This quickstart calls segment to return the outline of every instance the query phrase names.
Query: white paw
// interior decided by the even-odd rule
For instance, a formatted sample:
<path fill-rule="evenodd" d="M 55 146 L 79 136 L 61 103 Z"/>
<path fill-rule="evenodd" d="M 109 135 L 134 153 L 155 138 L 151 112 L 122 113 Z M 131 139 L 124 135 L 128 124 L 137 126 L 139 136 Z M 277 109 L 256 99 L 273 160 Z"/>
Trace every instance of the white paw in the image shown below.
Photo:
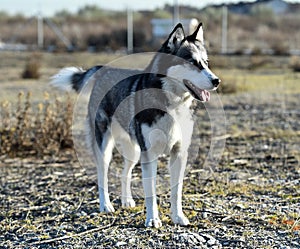
<path fill-rule="evenodd" d="M 101 204 L 100 205 L 100 212 L 107 212 L 107 213 L 111 212 L 115 212 L 114 208 L 110 202 L 109 203 Z"/>
<path fill-rule="evenodd" d="M 160 219 L 158 218 L 151 219 L 147 218 L 145 224 L 146 227 L 153 227 L 158 228 L 162 226 L 162 223 Z"/>
<path fill-rule="evenodd" d="M 190 224 L 189 221 L 183 213 L 182 214 L 172 215 L 172 220 L 174 224 L 178 224 L 184 226 L 186 226 Z"/>
<path fill-rule="evenodd" d="M 122 197 L 122 207 L 135 207 L 135 200 L 134 202 L 133 198 L 126 197 Z"/>

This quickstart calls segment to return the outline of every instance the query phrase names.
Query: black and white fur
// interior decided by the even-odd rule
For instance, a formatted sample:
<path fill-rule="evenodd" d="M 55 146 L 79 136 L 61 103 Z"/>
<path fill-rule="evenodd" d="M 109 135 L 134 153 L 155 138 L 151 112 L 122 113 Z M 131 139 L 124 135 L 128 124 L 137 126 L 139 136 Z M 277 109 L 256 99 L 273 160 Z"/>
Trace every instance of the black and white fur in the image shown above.
<path fill-rule="evenodd" d="M 131 174 L 133 168 L 140 159 L 141 163 L 146 210 L 146 226 L 160 227 L 162 225 L 159 216 L 155 189 L 157 165 L 157 157 L 162 154 L 171 155 L 169 164 L 171 192 L 171 217 L 175 224 L 186 225 L 190 223 L 182 211 L 182 191 L 184 175 L 193 128 L 192 115 L 189 108 L 194 98 L 204 102 L 208 100 L 208 91 L 217 89 L 220 82 L 219 78 L 208 69 L 208 60 L 206 51 L 204 47 L 202 23 L 191 36 L 185 36 L 182 25 L 178 24 L 171 33 L 149 65 L 144 71 L 138 71 L 114 68 L 110 68 L 104 73 L 99 75 L 95 74 L 95 84 L 91 93 L 87 120 L 88 138 L 97 166 L 98 181 L 100 204 L 100 211 L 113 213 L 114 209 L 109 199 L 107 174 L 114 146 L 118 146 L 124 156 L 124 166 L 122 174 L 122 206 L 127 207 L 134 207 L 135 203 L 132 197 L 130 186 Z M 79 92 L 93 73 L 102 67 L 96 66 L 86 71 L 76 68 L 65 68 L 52 78 L 52 84 L 65 90 L 73 89 Z M 101 98 L 101 103 L 96 103 L 102 90 L 106 79 L 114 80 L 115 75 L 125 75 L 129 76 L 115 85 Z M 125 105 L 122 110 L 118 112 L 119 105 Z M 130 123 L 125 120 L 130 116 Z M 171 56 L 165 60 L 163 56 Z"/>

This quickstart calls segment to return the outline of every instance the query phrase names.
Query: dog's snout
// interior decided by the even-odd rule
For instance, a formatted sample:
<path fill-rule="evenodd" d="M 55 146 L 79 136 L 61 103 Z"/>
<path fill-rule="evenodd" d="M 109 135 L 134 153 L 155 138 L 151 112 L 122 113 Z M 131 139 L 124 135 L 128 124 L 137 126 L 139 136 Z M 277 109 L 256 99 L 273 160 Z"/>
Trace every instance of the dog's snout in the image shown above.
<path fill-rule="evenodd" d="M 212 80 L 212 83 L 214 87 L 217 87 L 221 82 L 222 81 L 218 78 L 216 78 Z"/>

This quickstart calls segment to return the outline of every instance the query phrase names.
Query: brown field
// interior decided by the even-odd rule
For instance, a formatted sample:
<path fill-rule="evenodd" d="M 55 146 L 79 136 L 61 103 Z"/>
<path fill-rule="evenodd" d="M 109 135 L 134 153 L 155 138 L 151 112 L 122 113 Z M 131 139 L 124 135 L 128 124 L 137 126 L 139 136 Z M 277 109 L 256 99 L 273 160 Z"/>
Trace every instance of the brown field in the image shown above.
<path fill-rule="evenodd" d="M 300 116 L 299 109 L 300 87 L 300 74 L 292 71 L 290 57 L 274 57 L 254 56 L 230 57 L 214 56 L 210 60 L 214 70 L 222 78 L 223 84 L 219 94 L 226 115 L 226 144 L 220 160 L 211 170 L 203 166 L 210 146 L 212 133 L 209 116 L 202 104 L 194 104 L 199 121 L 196 126 L 194 135 L 200 137 L 201 145 L 193 143 L 192 148 L 200 149 L 196 159 L 190 161 L 184 184 L 184 210 L 191 223 L 188 227 L 173 226 L 169 216 L 169 193 L 166 189 L 168 176 L 164 158 L 160 159 L 159 170 L 161 181 L 158 187 L 159 203 L 163 227 L 159 229 L 143 228 L 145 213 L 140 178 L 140 166 L 134 168 L 133 187 L 137 208 L 122 209 L 120 204 L 118 175 L 121 169 L 121 158 L 116 152 L 111 167 L 111 200 L 117 211 L 111 214 L 100 214 L 95 171 L 85 165 L 80 165 L 72 147 L 70 127 L 72 120 L 72 106 L 77 96 L 51 89 L 47 84 L 49 77 L 65 66 L 81 66 L 86 68 L 96 64 L 105 64 L 123 55 L 78 53 L 70 54 L 41 54 L 0 52 L 0 240 L 0 248 L 110 248 L 114 247 L 129 248 L 277 248 L 300 248 Z M 29 58 L 39 56 L 41 79 L 22 79 L 21 75 Z"/>

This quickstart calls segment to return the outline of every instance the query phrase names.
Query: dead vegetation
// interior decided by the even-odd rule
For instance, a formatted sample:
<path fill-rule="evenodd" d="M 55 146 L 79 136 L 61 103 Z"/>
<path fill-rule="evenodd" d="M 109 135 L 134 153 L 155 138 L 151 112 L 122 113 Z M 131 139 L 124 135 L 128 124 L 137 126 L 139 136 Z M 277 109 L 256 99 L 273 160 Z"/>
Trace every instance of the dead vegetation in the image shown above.
<path fill-rule="evenodd" d="M 298 56 L 292 56 L 290 60 L 290 65 L 291 69 L 295 72 L 300 72 L 300 57 Z"/>
<path fill-rule="evenodd" d="M 32 56 L 28 58 L 23 72 L 22 74 L 22 78 L 25 79 L 39 79 L 40 77 L 41 59 L 41 55 L 37 54 L 32 54 Z"/>
<path fill-rule="evenodd" d="M 72 102 L 70 98 L 67 98 L 66 102 L 62 102 L 53 96 L 49 96 L 47 92 L 44 93 L 44 100 L 37 103 L 32 102 L 30 91 L 26 95 L 22 92 L 17 95 L 17 103 L 6 101 L 1 102 L 0 113 L 1 118 L 0 127 L 0 155 L 6 155 L 10 157 L 19 157 L 34 156 L 41 157 L 45 155 L 51 155 L 56 154 L 61 150 L 67 148 L 72 148 L 71 126 L 72 124 Z"/>

